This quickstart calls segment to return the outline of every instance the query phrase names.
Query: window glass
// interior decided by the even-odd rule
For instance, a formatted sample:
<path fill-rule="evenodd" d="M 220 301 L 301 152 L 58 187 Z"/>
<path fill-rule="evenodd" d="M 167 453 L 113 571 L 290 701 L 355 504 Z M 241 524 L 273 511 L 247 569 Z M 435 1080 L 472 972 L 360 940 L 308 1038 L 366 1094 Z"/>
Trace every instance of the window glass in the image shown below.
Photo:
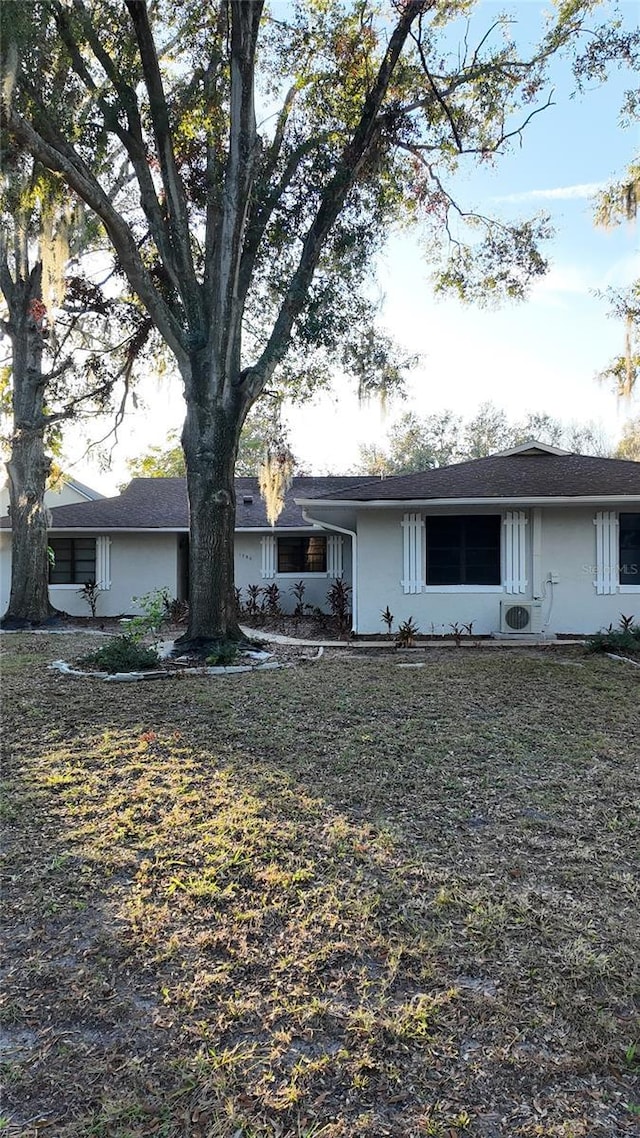
<path fill-rule="evenodd" d="M 501 519 L 499 515 L 463 515 L 459 516 L 428 517 L 426 521 L 426 585 L 485 585 L 500 584 L 501 578 L 500 561 L 500 543 Z"/>
<path fill-rule="evenodd" d="M 96 569 L 96 544 L 94 538 L 49 538 L 49 545 L 53 550 L 55 558 L 55 563 L 50 569 L 49 584 L 83 584 L 88 582 L 95 581 Z"/>
<path fill-rule="evenodd" d="M 326 573 L 326 537 L 314 535 L 304 536 L 297 536 L 278 537 L 277 541 L 278 557 L 278 573 Z"/>
<path fill-rule="evenodd" d="M 621 585 L 640 585 L 640 513 L 621 513 L 619 519 L 620 565 L 620 574 L 619 581 Z"/>

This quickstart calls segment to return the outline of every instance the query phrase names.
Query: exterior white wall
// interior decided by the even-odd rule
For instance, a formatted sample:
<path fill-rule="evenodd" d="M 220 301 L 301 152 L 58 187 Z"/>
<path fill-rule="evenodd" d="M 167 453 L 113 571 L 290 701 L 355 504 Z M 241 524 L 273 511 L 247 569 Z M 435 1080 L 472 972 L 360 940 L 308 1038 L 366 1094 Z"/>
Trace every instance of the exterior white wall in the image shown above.
<path fill-rule="evenodd" d="M 142 610 L 132 601 L 133 596 L 141 596 L 157 588 L 166 587 L 173 598 L 177 592 L 177 535 L 173 533 L 128 534 L 110 534 L 110 565 L 111 587 L 107 590 L 101 591 L 97 611 L 97 616 L 115 616 L 136 614 Z M 49 588 L 51 601 L 54 606 L 72 615 L 85 616 L 90 615 L 88 606 L 79 593 L 77 585 L 54 585 Z"/>
<path fill-rule="evenodd" d="M 110 535 L 111 588 L 101 591 L 96 615 L 107 617 L 136 614 L 142 610 L 132 602 L 132 598 L 166 586 L 172 598 L 177 595 L 177 535 L 173 533 L 123 534 Z M 89 606 L 79 593 L 80 585 L 50 585 L 49 590 L 51 602 L 56 608 L 73 616 L 90 616 Z M 0 530 L 0 612 L 5 613 L 9 601 L 11 560 L 11 534 Z M 74 536 L 92 536 L 83 531 Z"/>
<path fill-rule="evenodd" d="M 549 628 L 558 633 L 591 633 L 612 624 L 616 627 L 621 614 L 634 614 L 640 624 L 640 576 L 638 586 L 626 586 L 611 595 L 597 595 L 595 586 L 596 568 L 596 529 L 594 522 L 596 512 L 594 508 L 550 508 L 543 511 L 542 540 L 542 563 L 544 581 L 553 573 L 558 577 L 558 584 L 546 584 L 547 598 L 546 608 L 550 610 Z M 621 506 L 621 512 L 636 512 L 627 507 Z"/>
<path fill-rule="evenodd" d="M 282 574 L 276 573 L 274 577 L 267 579 L 262 579 L 262 534 L 238 532 L 235 541 L 235 570 L 236 586 L 242 590 L 242 599 L 246 602 L 246 590 L 249 585 L 267 586 L 274 583 L 279 587 L 281 596 L 281 606 L 284 612 L 292 612 L 297 602 L 290 591 L 293 584 L 300 580 L 304 581 L 306 587 L 304 603 L 321 608 L 324 612 L 328 610 L 326 599 L 327 593 L 335 578 L 329 574 Z M 343 578 L 348 586 L 352 586 L 352 573 L 351 540 L 345 536 L 343 542 Z"/>
<path fill-rule="evenodd" d="M 0 615 L 5 613 L 9 602 L 11 582 L 11 534 L 6 531 L 0 531 Z"/>
<path fill-rule="evenodd" d="M 179 593 L 178 564 L 178 533 L 142 533 L 115 533 L 110 535 L 110 568 L 111 588 L 100 593 L 97 616 L 133 615 L 141 610 L 132 601 L 133 596 L 141 596 L 154 589 L 166 587 L 173 598 Z M 294 582 L 302 579 L 306 584 L 305 603 L 327 610 L 326 595 L 334 579 L 328 574 L 279 574 L 267 580 L 262 578 L 262 550 L 260 533 L 237 533 L 235 552 L 236 585 L 241 588 L 246 600 L 246 588 L 250 583 L 262 586 L 275 583 L 280 587 L 282 611 L 292 611 L 296 602 L 289 590 Z M 80 585 L 50 585 L 51 602 L 55 607 L 74 616 L 89 616 L 89 608 L 79 593 Z M 11 534 L 0 530 L 0 613 L 5 612 L 9 602 L 11 557 Z M 352 579 L 350 538 L 345 537 L 343 547 L 343 577 L 350 587 Z M 74 536 L 93 536 L 83 531 Z"/>
<path fill-rule="evenodd" d="M 466 589 L 459 591 L 424 589 L 419 593 L 405 594 L 401 582 L 403 578 L 403 510 L 359 510 L 358 515 L 358 633 L 379 635 L 387 630 L 381 619 L 381 612 L 388 604 L 395 618 L 394 627 L 411 616 L 422 634 L 449 635 L 452 623 L 467 624 L 472 621 L 474 634 L 485 635 L 500 631 L 500 602 L 525 603 L 539 597 L 542 601 L 542 621 L 545 632 L 587 634 L 618 622 L 621 613 L 635 614 L 640 622 L 640 585 L 634 593 L 628 588 L 610 595 L 596 595 L 596 548 L 595 507 L 544 507 L 539 510 L 540 540 L 535 546 L 536 560 L 534 564 L 534 511 L 529 509 L 526 542 L 527 588 L 525 593 L 512 595 L 500 587 L 490 591 Z M 474 512 L 467 506 L 460 513 Z"/>

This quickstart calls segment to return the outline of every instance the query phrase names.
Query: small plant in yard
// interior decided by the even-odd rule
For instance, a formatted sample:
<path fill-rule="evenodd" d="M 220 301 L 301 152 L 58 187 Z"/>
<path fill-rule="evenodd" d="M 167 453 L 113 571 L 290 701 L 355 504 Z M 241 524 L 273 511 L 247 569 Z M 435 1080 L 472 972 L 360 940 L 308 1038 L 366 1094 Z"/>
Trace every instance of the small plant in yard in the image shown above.
<path fill-rule="evenodd" d="M 264 600 L 264 610 L 267 616 L 273 618 L 281 618 L 282 614 L 280 589 L 275 582 L 262 588 Z"/>
<path fill-rule="evenodd" d="M 586 641 L 586 647 L 589 652 L 620 653 L 630 655 L 640 655 L 640 625 L 635 622 L 635 617 L 621 614 L 618 629 L 614 629 L 611 625 L 606 629 L 595 634 Z"/>
<path fill-rule="evenodd" d="M 391 637 L 394 617 L 390 610 L 388 604 L 385 609 L 381 611 L 381 618 L 382 622 L 386 625 L 387 631 L 387 635 Z"/>
<path fill-rule="evenodd" d="M 100 671 L 109 673 L 143 671 L 155 668 L 159 662 L 158 654 L 154 648 L 143 646 L 129 634 L 123 634 L 111 639 L 96 651 L 85 656 L 80 659 L 79 664 L 94 666 Z"/>
<path fill-rule="evenodd" d="M 77 592 L 88 605 L 93 619 L 97 614 L 97 606 L 101 590 L 97 582 L 93 580 L 84 583 L 81 589 Z"/>
<path fill-rule="evenodd" d="M 351 592 L 351 588 L 344 582 L 343 578 L 340 577 L 335 579 L 334 583 L 327 592 L 327 600 L 331 613 L 337 620 L 340 635 L 348 628 L 350 612 L 349 607 L 349 596 Z"/>
<path fill-rule="evenodd" d="M 303 619 L 305 615 L 305 604 L 304 599 L 306 588 L 305 582 L 301 580 L 296 582 L 291 586 L 290 591 L 296 600 L 296 604 L 293 613 L 293 617 L 297 620 Z"/>
<path fill-rule="evenodd" d="M 460 625 L 456 622 L 449 625 L 455 642 L 457 647 L 461 646 L 462 639 L 464 635 L 472 636 L 473 632 L 473 622 Z"/>
<path fill-rule="evenodd" d="M 168 591 L 163 591 L 163 604 L 164 614 L 166 621 L 172 624 L 176 624 L 181 623 L 187 620 L 189 612 L 189 606 L 187 601 L 171 597 Z"/>
<path fill-rule="evenodd" d="M 247 600 L 245 612 L 248 618 L 252 619 L 256 619 L 262 615 L 262 607 L 260 601 L 260 597 L 262 590 L 260 586 L 256 585 L 249 585 L 247 588 Z"/>
<path fill-rule="evenodd" d="M 396 635 L 396 643 L 399 647 L 408 648 L 415 646 L 415 638 L 419 631 L 419 626 L 414 622 L 412 617 L 410 617 L 399 625 Z"/>
<path fill-rule="evenodd" d="M 214 667 L 225 667 L 230 666 L 238 662 L 238 649 L 237 644 L 230 642 L 221 642 L 217 647 L 206 659 L 207 665 Z"/>
<path fill-rule="evenodd" d="M 167 587 L 155 589 L 141 596 L 133 596 L 131 600 L 143 610 L 141 614 L 130 619 L 126 635 L 138 643 L 148 633 L 157 633 L 166 621 L 166 600 L 169 595 Z"/>
<path fill-rule="evenodd" d="M 234 601 L 236 614 L 239 618 L 243 611 L 242 600 L 242 590 L 238 587 L 234 587 Z"/>

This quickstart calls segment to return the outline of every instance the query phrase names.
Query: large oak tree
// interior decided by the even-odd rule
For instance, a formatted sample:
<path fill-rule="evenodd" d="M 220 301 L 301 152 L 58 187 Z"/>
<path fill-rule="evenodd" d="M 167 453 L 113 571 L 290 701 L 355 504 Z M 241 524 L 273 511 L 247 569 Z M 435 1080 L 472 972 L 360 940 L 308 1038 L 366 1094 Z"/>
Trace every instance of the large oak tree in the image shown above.
<path fill-rule="evenodd" d="M 350 366 L 363 387 L 386 364 L 374 344 L 367 278 L 372 259 L 395 222 L 423 221 L 431 237 L 430 250 L 442 286 L 468 299 L 500 294 L 518 297 L 546 264 L 536 245 L 547 231 L 543 221 L 506 225 L 466 211 L 455 201 L 452 178 L 462 162 L 491 160 L 521 135 L 529 120 L 551 101 L 545 90 L 548 64 L 559 51 L 573 51 L 598 5 L 594 0 L 562 0 L 536 48 L 525 58 L 519 52 L 507 17 L 480 29 L 472 0 L 399 0 L 384 6 L 360 0 L 342 4 L 317 0 L 267 6 L 260 0 L 184 0 L 178 5 L 160 0 L 38 0 L 29 7 L 29 21 L 12 19 L 13 3 L 2 6 L 7 62 L 3 131 L 61 179 L 95 212 L 112 244 L 119 267 L 173 353 L 182 376 L 187 408 L 182 434 L 190 504 L 190 641 L 208 641 L 238 635 L 233 599 L 234 466 L 241 428 L 251 406 L 291 356 L 314 361 L 322 350 Z M 131 173 L 119 196 L 108 193 L 102 171 L 125 158 Z M 589 29 L 605 60 L 619 49 L 615 30 Z M 62 97 L 52 98 L 51 74 L 64 79 Z"/>

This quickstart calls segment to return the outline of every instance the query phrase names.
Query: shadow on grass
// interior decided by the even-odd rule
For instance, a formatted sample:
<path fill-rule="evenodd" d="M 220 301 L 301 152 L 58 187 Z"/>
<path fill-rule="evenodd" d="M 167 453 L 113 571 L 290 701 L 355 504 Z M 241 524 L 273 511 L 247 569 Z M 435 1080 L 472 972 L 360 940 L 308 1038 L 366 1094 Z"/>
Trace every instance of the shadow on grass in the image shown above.
<path fill-rule="evenodd" d="M 61 1138 L 84 1135 L 342 1136 L 630 1134 L 633 937 L 628 805 L 633 769 L 630 679 L 597 662 L 580 673 L 525 656 L 517 661 L 448 659 L 417 672 L 350 662 L 258 676 L 176 682 L 171 692 L 127 687 L 109 691 L 18 667 L 11 675 L 7 821 L 13 832 L 6 910 L 13 951 L 3 1019 L 9 1045 L 6 1109 L 22 1127 L 46 1117 Z"/>

